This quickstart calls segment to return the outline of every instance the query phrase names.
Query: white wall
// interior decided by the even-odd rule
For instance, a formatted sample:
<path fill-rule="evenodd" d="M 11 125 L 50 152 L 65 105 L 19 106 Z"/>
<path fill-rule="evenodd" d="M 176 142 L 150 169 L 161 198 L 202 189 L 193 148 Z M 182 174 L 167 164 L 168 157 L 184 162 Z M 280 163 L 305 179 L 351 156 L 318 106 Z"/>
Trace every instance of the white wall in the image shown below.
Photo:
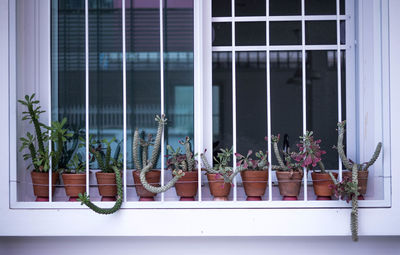
<path fill-rule="evenodd" d="M 350 237 L 292 237 L 288 238 L 282 237 L 276 237 L 264 238 L 260 237 L 250 238 L 246 237 L 222 238 L 162 238 L 156 237 L 152 238 L 116 237 L 111 238 L 103 237 L 69 237 L 57 238 L 41 237 L 33 238 L 23 237 L 19 238 L 11 237 L 2 237 L 0 241 L 0 254 L 38 254 L 42 255 L 51 254 L 61 255 L 66 254 L 123 254 L 123 252 L 143 255 L 160 253 L 167 254 L 227 254 L 231 255 L 248 253 L 261 254 L 268 252 L 275 255 L 292 253 L 297 255 L 304 254 L 315 254 L 320 253 L 325 255 L 334 254 L 400 254 L 400 237 L 361 237 L 359 243 L 352 243 Z M 391 100 L 396 100 L 400 94 L 400 87 L 395 85 L 400 84 L 400 29 L 400 14 L 400 0 L 390 0 L 390 52 L 391 56 L 390 67 Z M 7 0 L 0 0 L 0 27 L 7 23 Z M 0 68 L 6 69 L 3 65 L 8 56 L 4 51 L 6 40 L 0 40 Z M 398 113 L 392 112 L 392 118 L 399 118 Z M 7 81 L 7 77 L 1 76 L 0 82 Z M 398 137 L 394 133 L 392 137 Z"/>

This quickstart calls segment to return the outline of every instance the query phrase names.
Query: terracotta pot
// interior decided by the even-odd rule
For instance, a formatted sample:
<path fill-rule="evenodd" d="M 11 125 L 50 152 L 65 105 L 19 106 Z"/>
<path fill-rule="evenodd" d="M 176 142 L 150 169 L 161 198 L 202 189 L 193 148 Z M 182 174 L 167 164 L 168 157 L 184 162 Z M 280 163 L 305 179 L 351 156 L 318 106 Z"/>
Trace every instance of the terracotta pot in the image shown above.
<path fill-rule="evenodd" d="M 47 172 L 37 172 L 33 171 L 32 170 L 31 175 L 33 186 L 34 195 L 37 197 L 36 201 L 49 201 L 49 173 Z M 54 195 L 55 190 L 55 186 L 59 179 L 59 175 L 57 172 L 53 172 L 52 175 L 52 194 Z"/>
<path fill-rule="evenodd" d="M 284 197 L 283 200 L 297 200 L 297 196 L 299 195 L 300 191 L 301 184 L 303 176 L 303 173 L 298 171 L 288 172 L 290 171 L 276 171 L 276 176 L 277 176 L 280 194 Z"/>
<path fill-rule="evenodd" d="M 140 181 L 140 171 L 136 170 L 134 171 L 133 172 L 133 176 L 135 185 L 135 189 L 138 196 L 140 197 L 140 201 L 154 201 L 154 197 L 157 194 L 150 192 L 144 188 Z M 160 187 L 160 183 L 161 171 L 157 170 L 152 170 L 146 173 L 146 178 L 147 182 L 153 186 L 158 187 Z"/>
<path fill-rule="evenodd" d="M 240 172 L 245 192 L 247 196 L 247 200 L 250 201 L 257 200 L 261 200 L 261 197 L 265 194 L 266 186 L 267 188 L 268 176 L 268 171 L 264 170 L 262 171 L 248 170 L 247 170 Z"/>
<path fill-rule="evenodd" d="M 317 200 L 330 200 L 332 195 L 334 194 L 334 190 L 329 186 L 334 184 L 333 181 L 328 173 L 312 172 L 311 176 L 313 181 L 314 192 L 317 196 Z M 337 180 L 337 178 L 338 174 L 336 173 L 332 173 Z"/>
<path fill-rule="evenodd" d="M 225 183 L 223 177 L 219 175 L 215 174 L 207 174 L 207 178 L 209 183 L 210 191 L 213 196 L 215 201 L 227 201 L 229 193 L 230 193 L 231 185 L 230 183 Z"/>
<path fill-rule="evenodd" d="M 96 177 L 98 185 L 99 194 L 102 196 L 102 201 L 110 201 L 115 200 L 115 196 L 117 195 L 117 191 L 116 178 L 115 173 L 110 173 L 96 172 Z"/>
<path fill-rule="evenodd" d="M 86 174 L 65 173 L 61 175 L 64 183 L 66 194 L 66 195 L 70 197 L 70 201 L 76 201 L 77 198 L 80 193 L 83 194 L 86 192 Z"/>
<path fill-rule="evenodd" d="M 364 171 L 358 171 L 358 187 L 360 195 L 365 195 L 367 191 L 368 175 L 368 170 Z M 345 177 L 352 178 L 352 172 L 350 171 L 343 171 L 342 174 L 343 178 Z"/>
<path fill-rule="evenodd" d="M 175 187 L 177 195 L 181 197 L 180 201 L 194 201 L 194 197 L 196 196 L 198 188 L 198 173 L 197 169 L 194 170 L 189 172 L 185 172 L 185 175 L 178 180 L 175 184 Z"/>

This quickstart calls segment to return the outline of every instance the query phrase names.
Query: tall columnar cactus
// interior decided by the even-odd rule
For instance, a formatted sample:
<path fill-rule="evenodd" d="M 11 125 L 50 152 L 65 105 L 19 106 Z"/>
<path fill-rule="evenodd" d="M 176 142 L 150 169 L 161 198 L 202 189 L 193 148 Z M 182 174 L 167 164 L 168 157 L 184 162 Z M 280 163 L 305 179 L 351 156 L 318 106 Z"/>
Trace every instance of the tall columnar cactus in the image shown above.
<path fill-rule="evenodd" d="M 84 204 L 94 211 L 94 212 L 107 215 L 108 214 L 112 214 L 119 210 L 122 204 L 123 198 L 122 180 L 120 170 L 115 166 L 111 167 L 114 172 L 116 176 L 117 190 L 117 199 L 113 207 L 109 208 L 101 208 L 97 206 L 90 201 L 90 197 L 86 194 L 86 192 L 83 194 L 79 194 L 78 202 L 79 201 L 81 201 L 82 206 Z"/>
<path fill-rule="evenodd" d="M 345 180 L 340 183 L 339 184 L 331 173 L 332 180 L 333 180 L 337 190 L 340 190 L 337 185 L 345 185 L 344 189 L 347 196 L 351 197 L 352 204 L 351 219 L 351 227 L 352 237 L 353 241 L 358 241 L 358 198 L 359 194 L 358 181 L 358 171 L 365 171 L 371 166 L 375 163 L 380 154 L 382 146 L 381 142 L 378 143 L 374 152 L 370 160 L 367 162 L 360 164 L 358 164 L 349 160 L 344 151 L 343 138 L 344 140 L 345 126 L 346 122 L 345 121 L 338 123 L 338 140 L 337 147 L 338 153 L 344 165 L 348 170 L 352 171 L 352 177 L 351 181 Z"/>
<path fill-rule="evenodd" d="M 183 171 L 178 171 L 172 180 L 171 180 L 165 185 L 161 187 L 156 187 L 149 184 L 146 179 L 146 173 L 153 169 L 156 165 L 158 158 L 160 150 L 161 144 L 161 139 L 163 131 L 164 126 L 168 122 L 164 115 L 160 116 L 157 115 L 155 119 L 158 123 L 157 133 L 154 144 L 152 154 L 150 160 L 143 160 L 143 158 L 147 159 L 148 152 L 148 148 L 151 143 L 151 136 L 147 142 L 140 138 L 139 132 L 136 128 L 134 135 L 132 155 L 136 170 L 140 171 L 140 180 L 144 188 L 149 191 L 153 193 L 160 193 L 164 192 L 174 186 L 177 181 L 184 175 Z M 142 157 L 143 164 L 141 164 L 138 154 L 141 146 L 143 150 Z"/>

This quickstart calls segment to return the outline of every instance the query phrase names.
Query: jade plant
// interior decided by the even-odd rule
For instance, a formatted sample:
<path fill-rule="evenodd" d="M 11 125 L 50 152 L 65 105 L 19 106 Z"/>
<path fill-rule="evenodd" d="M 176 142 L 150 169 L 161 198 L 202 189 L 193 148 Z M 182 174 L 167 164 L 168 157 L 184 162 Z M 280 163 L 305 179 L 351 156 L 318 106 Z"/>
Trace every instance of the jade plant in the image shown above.
<path fill-rule="evenodd" d="M 186 136 L 185 140 L 182 140 L 178 142 L 185 147 L 185 153 L 181 152 L 181 148 L 179 147 L 175 150 L 171 145 L 167 145 L 168 155 L 166 155 L 167 159 L 167 167 L 171 170 L 172 170 L 174 175 L 178 174 L 179 171 L 183 171 L 183 176 L 185 172 L 189 172 L 196 171 L 195 167 L 196 165 L 196 161 L 194 158 L 195 156 L 191 148 L 190 138 Z"/>
<path fill-rule="evenodd" d="M 118 145 L 114 154 L 114 157 L 111 157 L 112 147 L 111 149 L 111 144 L 117 140 L 113 138 L 109 141 L 104 139 L 100 142 L 90 142 L 89 147 L 89 152 L 93 155 L 97 162 L 98 166 L 102 172 L 107 173 L 115 173 L 117 188 L 117 199 L 113 207 L 109 208 L 101 208 L 97 206 L 90 201 L 90 197 L 86 193 L 78 195 L 82 205 L 84 204 L 97 213 L 102 214 L 110 214 L 114 213 L 119 210 L 122 204 L 123 196 L 122 180 L 120 171 L 122 167 L 122 156 L 120 153 L 120 146 Z M 105 153 L 104 150 L 104 146 L 105 144 Z"/>
<path fill-rule="evenodd" d="M 138 129 L 135 130 L 134 135 L 132 152 L 132 156 L 136 170 L 140 172 L 140 180 L 144 188 L 150 192 L 155 193 L 159 193 L 164 192 L 174 186 L 175 184 L 184 174 L 182 170 L 176 171 L 176 175 L 165 185 L 158 187 L 153 186 L 147 182 L 146 177 L 146 173 L 152 170 L 156 165 L 158 160 L 161 144 L 161 139 L 163 131 L 164 126 L 167 122 L 167 120 L 163 114 L 161 117 L 157 115 L 154 120 L 158 123 L 158 127 L 156 137 L 154 143 L 151 135 L 147 141 L 140 137 Z M 148 159 L 148 151 L 150 146 L 153 146 L 152 154 L 150 159 Z M 142 157 L 140 161 L 139 154 L 140 150 Z"/>
<path fill-rule="evenodd" d="M 352 204 L 351 217 L 351 222 L 350 224 L 352 236 L 352 241 L 358 241 L 358 198 L 360 194 L 359 192 L 358 177 L 358 171 L 365 171 L 371 166 L 375 163 L 380 154 L 382 146 L 381 142 L 378 143 L 374 152 L 370 160 L 367 162 L 359 164 L 352 161 L 347 157 L 344 151 L 343 138 L 344 140 L 345 126 L 346 122 L 344 121 L 338 123 L 338 137 L 337 150 L 343 164 L 348 170 L 352 172 L 351 178 L 345 178 L 339 183 L 334 176 L 330 172 L 330 175 L 334 183 L 333 188 L 337 197 L 344 199 L 348 202 L 351 200 Z"/>
<path fill-rule="evenodd" d="M 26 95 L 24 100 L 18 100 L 18 102 L 25 106 L 28 110 L 23 112 L 22 120 L 28 120 L 30 124 L 33 124 L 35 133 L 34 134 L 27 132 L 25 137 L 20 138 L 22 144 L 20 148 L 20 151 L 27 149 L 29 152 L 23 155 L 24 160 L 31 160 L 32 164 L 28 166 L 28 168 L 32 167 L 34 172 L 47 172 L 51 169 L 54 170 L 58 169 L 60 161 L 62 158 L 65 142 L 73 135 L 64 127 L 68 119 L 64 118 L 61 122 L 53 121 L 50 126 L 45 125 L 44 123 L 40 122 L 40 115 L 44 112 L 39 104 L 39 100 L 35 100 L 35 93 L 30 96 Z M 46 145 L 49 141 L 51 145 L 51 149 Z"/>

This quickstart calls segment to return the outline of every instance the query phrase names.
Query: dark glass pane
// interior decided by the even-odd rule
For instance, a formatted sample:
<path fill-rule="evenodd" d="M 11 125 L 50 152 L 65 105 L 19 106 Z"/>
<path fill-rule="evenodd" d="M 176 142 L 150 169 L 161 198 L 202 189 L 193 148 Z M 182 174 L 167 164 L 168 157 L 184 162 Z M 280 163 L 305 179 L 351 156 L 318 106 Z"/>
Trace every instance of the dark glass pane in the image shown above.
<path fill-rule="evenodd" d="M 302 37 L 301 28 L 301 22 L 295 21 L 285 21 L 281 22 L 270 22 L 270 45 L 297 45 L 301 44 L 301 35 Z"/>
<path fill-rule="evenodd" d="M 308 15 L 336 15 L 336 0 L 305 0 L 305 14 Z"/>
<path fill-rule="evenodd" d="M 340 21 L 340 42 L 342 45 L 346 44 L 346 22 L 344 21 Z"/>
<path fill-rule="evenodd" d="M 242 154 L 245 154 L 250 148 L 255 152 L 261 150 L 266 151 L 266 143 L 264 139 L 267 133 L 267 109 L 266 62 L 266 52 L 236 52 L 236 115 L 237 137 L 237 151 Z"/>
<path fill-rule="evenodd" d="M 301 51 L 272 51 L 270 54 L 270 78 L 271 100 L 271 132 L 274 136 L 280 134 L 281 139 L 279 145 L 281 150 L 284 139 L 288 142 L 291 150 L 296 150 L 296 145 L 303 132 L 302 89 L 302 56 Z M 272 164 L 277 164 L 275 156 L 273 157 Z"/>
<path fill-rule="evenodd" d="M 345 15 L 346 6 L 345 5 L 345 0 L 340 0 L 340 13 L 341 15 Z"/>
<path fill-rule="evenodd" d="M 341 53 L 341 89 L 342 111 L 342 120 L 346 120 L 347 119 L 346 110 L 347 109 L 346 106 L 346 51 L 342 50 Z"/>
<path fill-rule="evenodd" d="M 305 30 L 306 36 L 306 44 L 309 45 L 323 45 L 330 44 L 335 45 L 337 44 L 336 21 L 306 21 L 306 32 Z"/>
<path fill-rule="evenodd" d="M 337 143 L 337 133 L 336 129 L 338 120 L 338 93 L 337 60 L 337 51 L 306 51 L 306 65 L 307 87 L 306 91 L 307 109 L 307 129 L 315 132 L 315 137 L 322 139 L 321 147 L 328 153 L 323 157 L 323 161 L 327 169 L 338 169 L 338 160 L 337 151 L 331 147 Z M 345 90 L 345 84 L 342 85 L 342 90 Z"/>
<path fill-rule="evenodd" d="M 231 0 L 212 0 L 212 16 L 215 17 L 228 17 L 232 16 L 231 13 Z"/>
<path fill-rule="evenodd" d="M 160 114 L 161 105 L 160 82 L 160 39 L 159 16 L 159 0 L 154 0 L 146 1 L 146 6 L 142 5 L 141 1 L 132 1 L 126 1 L 126 41 L 127 71 L 126 75 L 127 87 L 127 141 L 128 169 L 134 168 L 132 160 L 132 150 L 133 134 L 136 128 L 145 131 L 146 134 L 155 134 L 156 124 L 153 117 L 157 114 Z"/>
<path fill-rule="evenodd" d="M 301 0 L 270 0 L 269 3 L 269 10 L 270 16 L 277 16 L 296 15 L 301 15 Z"/>
<path fill-rule="evenodd" d="M 213 28 L 212 35 L 213 40 L 212 45 L 215 46 L 228 46 L 232 45 L 232 24 L 229 22 L 215 22 L 213 23 L 212 24 Z"/>
<path fill-rule="evenodd" d="M 188 135 L 191 139 L 193 149 L 195 145 L 194 136 L 193 117 L 194 101 L 193 97 L 194 93 L 194 87 L 193 50 L 194 45 L 193 38 L 193 0 L 165 0 L 167 9 L 165 11 L 165 29 L 164 35 L 165 39 L 164 58 L 164 92 L 165 110 L 168 120 L 168 124 L 166 127 L 165 142 L 175 148 L 179 145 L 178 141 L 183 139 Z"/>
<path fill-rule="evenodd" d="M 266 1 L 264 0 L 235 0 L 235 16 L 265 16 L 266 14 Z"/>
<path fill-rule="evenodd" d="M 257 45 L 266 45 L 266 23 L 264 22 L 237 22 L 235 25 L 235 29 L 236 41 L 235 39 L 236 46 Z"/>
<path fill-rule="evenodd" d="M 212 89 L 213 128 L 213 151 L 214 153 L 221 148 L 231 147 L 233 139 L 232 128 L 232 54 L 229 52 L 213 52 Z"/>

